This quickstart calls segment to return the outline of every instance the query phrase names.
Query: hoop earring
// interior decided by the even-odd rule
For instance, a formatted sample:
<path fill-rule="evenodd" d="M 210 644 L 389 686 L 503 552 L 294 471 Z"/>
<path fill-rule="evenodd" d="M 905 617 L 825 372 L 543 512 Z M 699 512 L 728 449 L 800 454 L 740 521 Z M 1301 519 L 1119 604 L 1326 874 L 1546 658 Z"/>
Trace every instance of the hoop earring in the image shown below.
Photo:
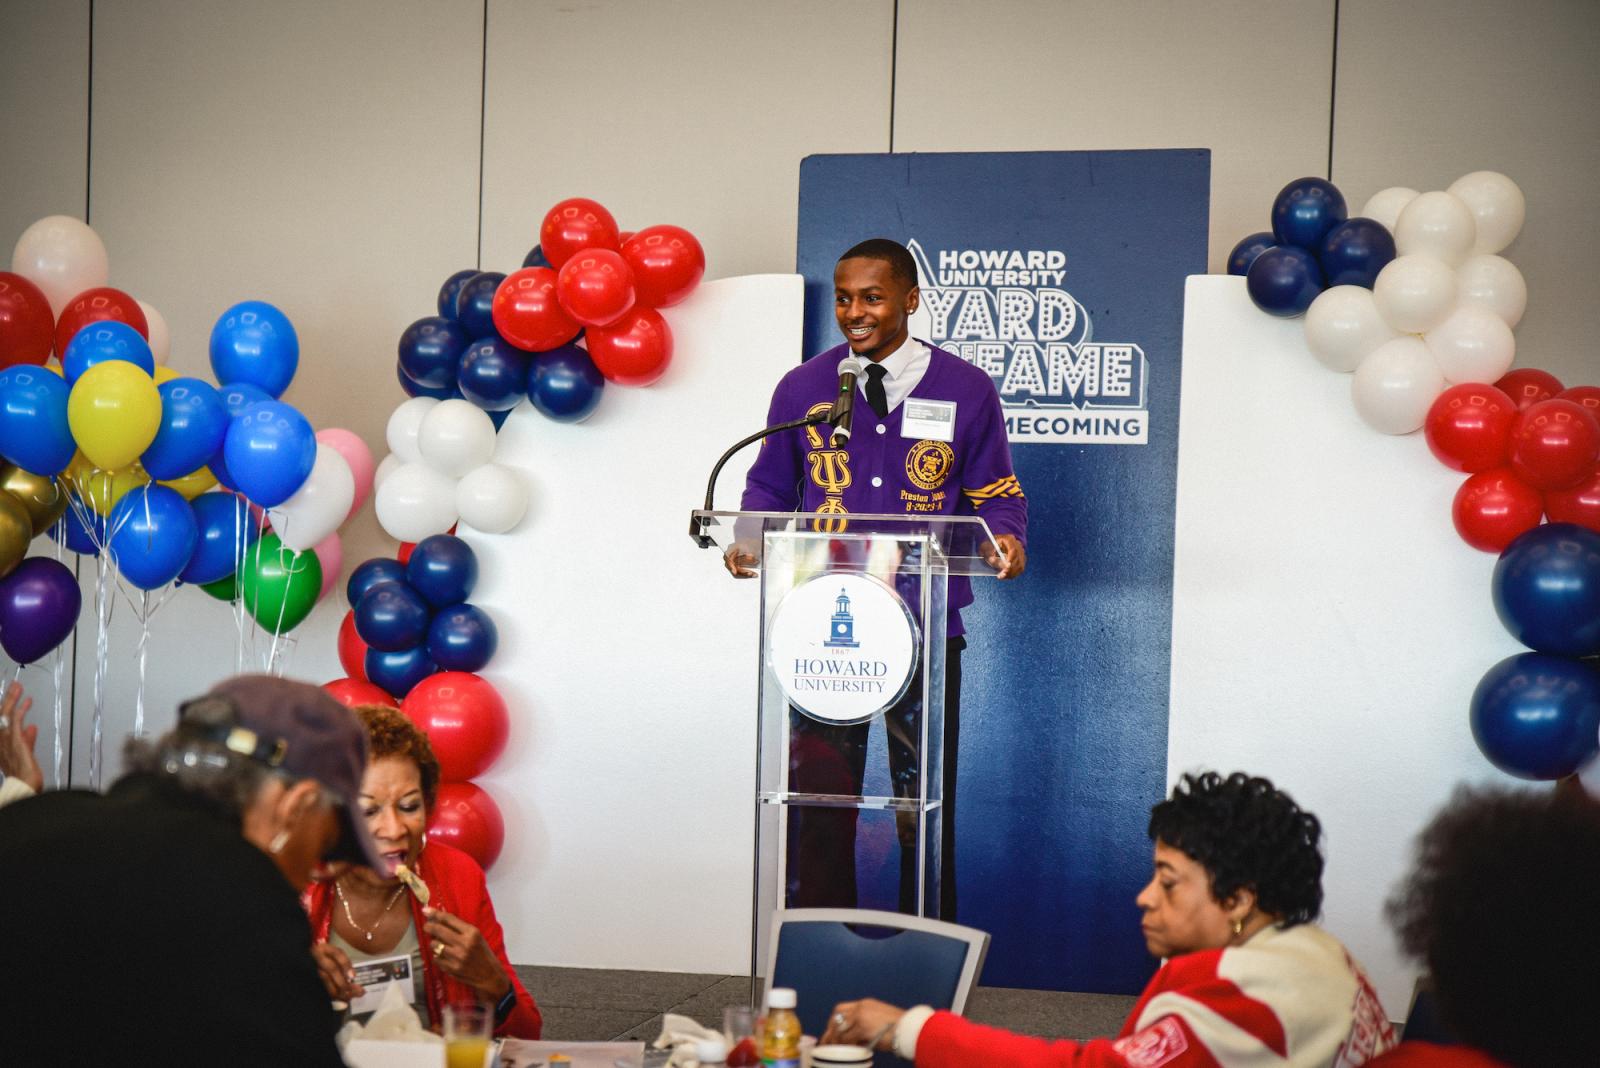
<path fill-rule="evenodd" d="M 268 852 L 274 855 L 280 854 L 290 838 L 290 832 L 286 829 L 282 829 L 272 838 L 268 845 Z"/>
<path fill-rule="evenodd" d="M 1232 930 L 1235 937 L 1241 936 L 1244 925 L 1243 919 L 1234 919 L 1232 926 Z"/>

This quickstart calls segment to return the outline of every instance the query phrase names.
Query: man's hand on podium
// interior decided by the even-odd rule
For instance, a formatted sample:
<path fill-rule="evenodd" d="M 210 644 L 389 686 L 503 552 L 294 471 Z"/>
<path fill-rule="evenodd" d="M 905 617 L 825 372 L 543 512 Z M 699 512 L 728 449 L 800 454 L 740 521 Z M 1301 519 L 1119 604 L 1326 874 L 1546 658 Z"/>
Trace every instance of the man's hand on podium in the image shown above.
<path fill-rule="evenodd" d="M 997 570 L 997 578 L 1001 580 L 1016 578 L 1022 574 L 1026 565 L 1026 552 L 1021 542 L 1014 534 L 999 534 L 994 541 L 999 547 L 1000 552 L 996 553 L 994 545 L 986 543 L 983 548 L 982 554 L 986 562 Z"/>
<path fill-rule="evenodd" d="M 757 562 L 747 543 L 737 542 L 724 551 L 724 566 L 734 578 L 750 578 L 755 577 L 757 572 L 751 568 Z"/>

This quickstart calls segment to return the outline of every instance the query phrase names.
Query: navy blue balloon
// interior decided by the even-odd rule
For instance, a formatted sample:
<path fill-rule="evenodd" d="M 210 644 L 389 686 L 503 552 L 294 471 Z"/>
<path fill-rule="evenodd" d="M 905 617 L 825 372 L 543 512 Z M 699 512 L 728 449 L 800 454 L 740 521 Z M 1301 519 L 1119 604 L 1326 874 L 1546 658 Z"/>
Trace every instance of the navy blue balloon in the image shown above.
<path fill-rule="evenodd" d="M 545 416 L 560 422 L 576 423 L 586 419 L 599 404 L 605 380 L 585 351 L 575 345 L 569 344 L 534 355 L 528 390 L 529 401 Z"/>
<path fill-rule="evenodd" d="M 92 536 L 81 520 L 76 507 L 69 507 L 58 522 L 50 527 L 48 536 L 70 550 L 81 555 L 95 555 L 99 552 L 98 546 L 104 543 L 106 527 L 104 517 L 91 513 L 94 534 Z"/>
<path fill-rule="evenodd" d="M 461 358 L 457 385 L 463 397 L 480 408 L 491 412 L 508 411 L 526 399 L 532 354 L 518 348 L 498 337 L 486 337 L 472 343 Z"/>
<path fill-rule="evenodd" d="M 511 414 L 510 409 L 502 411 L 491 411 L 487 413 L 489 416 L 497 433 L 502 427 Z"/>
<path fill-rule="evenodd" d="M 468 268 L 453 273 L 443 284 L 438 294 L 436 303 L 439 316 L 448 319 L 455 320 L 457 316 L 457 297 L 463 285 L 470 279 L 479 273 L 478 268 Z"/>
<path fill-rule="evenodd" d="M 1239 241 L 1230 252 L 1227 263 L 1227 274 L 1241 276 L 1246 275 L 1250 266 L 1259 254 L 1278 243 L 1271 232 L 1258 232 L 1249 235 Z"/>
<path fill-rule="evenodd" d="M 501 272 L 479 272 L 462 284 L 456 299 L 455 318 L 465 329 L 469 337 L 475 339 L 495 335 L 495 330 L 491 313 L 494 294 L 506 276 Z"/>
<path fill-rule="evenodd" d="M 1522 779 L 1553 780 L 1567 776 L 1589 761 L 1600 747 L 1600 673 L 1576 660 L 1537 653 L 1523 653 L 1506 658 L 1489 669 L 1473 693 L 1470 716 L 1473 735 L 1482 753 L 1499 769 Z"/>
<path fill-rule="evenodd" d="M 439 400 L 457 398 L 461 396 L 459 389 L 453 384 L 448 387 L 435 388 L 424 386 L 416 382 L 409 377 L 402 366 L 397 362 L 396 367 L 397 379 L 403 391 L 410 397 L 428 397 Z"/>
<path fill-rule="evenodd" d="M 190 503 L 196 519 L 198 538 L 193 554 L 178 576 L 182 582 L 197 584 L 214 582 L 235 574 L 242 546 L 247 547 L 255 541 L 259 534 L 258 526 L 244 502 L 232 494 L 211 492 L 199 495 Z"/>
<path fill-rule="evenodd" d="M 248 383 L 263 390 L 274 398 L 280 396 L 292 380 L 298 365 L 299 349 L 297 335 L 288 317 L 274 305 L 263 301 L 250 300 L 238 303 L 224 312 L 213 328 L 209 342 L 211 366 L 218 381 L 231 384 Z"/>
<path fill-rule="evenodd" d="M 498 641 L 497 628 L 486 612 L 471 604 L 458 604 L 438 611 L 429 628 L 427 646 L 429 655 L 441 670 L 476 672 L 483 668 L 495 654 Z"/>
<path fill-rule="evenodd" d="M 465 328 L 453 319 L 441 317 L 426 317 L 413 322 L 403 333 L 398 344 L 398 364 L 406 376 L 421 386 L 432 388 L 448 388 L 455 383 L 458 365 L 469 341 Z"/>
<path fill-rule="evenodd" d="M 309 477 L 315 460 L 316 440 L 310 424 L 297 409 L 281 401 L 269 400 L 255 403 L 231 420 L 224 443 L 223 452 L 226 467 L 239 492 L 263 508 L 272 508 L 293 496 Z"/>
<path fill-rule="evenodd" d="M 1318 258 L 1327 286 L 1354 285 L 1371 289 L 1379 272 L 1397 256 L 1395 242 L 1387 228 L 1375 220 L 1357 216 L 1337 224 L 1325 236 L 1318 253 Z"/>
<path fill-rule="evenodd" d="M 1344 197 L 1332 183 L 1318 177 L 1304 177 L 1287 184 L 1275 198 L 1272 210 L 1272 230 L 1278 245 L 1289 245 L 1316 251 L 1331 227 L 1346 220 L 1348 213 Z"/>
<path fill-rule="evenodd" d="M 365 656 L 365 670 L 368 679 L 398 699 L 403 699 L 416 684 L 436 672 L 437 668 L 428 656 L 425 644 L 420 644 L 414 648 L 387 652 L 369 648 Z"/>
<path fill-rule="evenodd" d="M 1564 656 L 1582 657 L 1600 654 L 1600 533 L 1571 523 L 1552 523 L 1531 529 L 1514 539 L 1501 555 L 1493 572 L 1492 587 L 1496 613 L 1514 638 L 1538 652 Z"/>
<path fill-rule="evenodd" d="M 356 632 L 370 648 L 382 651 L 398 651 L 411 648 L 426 641 L 432 613 L 428 604 L 417 591 L 404 583 L 383 582 L 371 587 L 353 607 Z"/>
<path fill-rule="evenodd" d="M 453 535 L 443 534 L 428 537 L 417 544 L 407 564 L 407 580 L 436 610 L 466 601 L 474 589 L 478 576 L 478 564 L 474 552 L 464 540 Z"/>
<path fill-rule="evenodd" d="M 231 418 L 217 389 L 201 379 L 185 377 L 169 380 L 158 387 L 162 408 L 161 422 L 155 438 L 141 457 L 142 464 L 154 480 L 169 480 L 185 476 L 205 464 L 222 446 Z"/>
<path fill-rule="evenodd" d="M 108 517 L 109 551 L 123 577 L 139 589 L 152 590 L 176 579 L 191 559 L 198 537 L 196 517 L 189 503 L 176 491 L 158 484 L 151 484 L 129 491 L 113 507 Z"/>
<path fill-rule="evenodd" d="M 75 384 L 80 376 L 91 367 L 109 360 L 121 360 L 135 364 L 149 374 L 154 375 L 155 361 L 148 342 L 138 330 L 126 323 L 114 320 L 105 320 L 88 324 L 77 332 L 68 344 L 62 359 L 62 369 L 68 384 Z"/>
<path fill-rule="evenodd" d="M 272 399 L 265 391 L 251 384 L 241 382 L 222 386 L 219 393 L 230 421 L 243 413 L 251 404 Z M 224 448 L 226 437 L 224 433 L 224 441 L 206 464 L 221 485 L 228 489 L 237 491 L 238 487 L 226 463 Z"/>
<path fill-rule="evenodd" d="M 539 267 L 554 267 L 542 251 L 542 245 L 536 244 L 526 255 L 522 263 L 522 268 Z"/>
<path fill-rule="evenodd" d="M 44 368 L 30 365 L 17 365 L 0 371 L 0 457 L 34 474 L 57 475 L 71 462 L 76 449 L 67 414 L 70 389 L 62 377 Z"/>
<path fill-rule="evenodd" d="M 404 583 L 406 579 L 405 565 L 393 558 L 380 557 L 367 560 L 353 570 L 347 582 L 346 593 L 348 603 L 353 607 L 359 602 L 368 590 L 382 582 L 395 582 Z"/>
<path fill-rule="evenodd" d="M 1320 268 L 1313 254 L 1296 247 L 1278 245 L 1263 251 L 1252 264 L 1246 276 L 1248 294 L 1259 309 L 1278 317 L 1293 317 L 1303 314 L 1323 288 Z"/>

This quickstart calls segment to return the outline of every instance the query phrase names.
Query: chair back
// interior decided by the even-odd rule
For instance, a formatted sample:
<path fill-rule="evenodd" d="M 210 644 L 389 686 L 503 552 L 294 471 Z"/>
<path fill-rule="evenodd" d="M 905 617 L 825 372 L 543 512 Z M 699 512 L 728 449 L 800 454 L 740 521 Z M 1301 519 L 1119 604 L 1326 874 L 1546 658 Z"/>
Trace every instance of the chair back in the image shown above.
<path fill-rule="evenodd" d="M 990 938 L 986 932 L 955 924 L 884 911 L 822 908 L 779 910 L 774 913 L 765 990 L 785 986 L 797 990 L 798 1012 L 804 1033 L 820 1037 L 837 1002 L 872 997 L 904 1007 L 923 1004 L 961 1014 L 981 973 Z"/>

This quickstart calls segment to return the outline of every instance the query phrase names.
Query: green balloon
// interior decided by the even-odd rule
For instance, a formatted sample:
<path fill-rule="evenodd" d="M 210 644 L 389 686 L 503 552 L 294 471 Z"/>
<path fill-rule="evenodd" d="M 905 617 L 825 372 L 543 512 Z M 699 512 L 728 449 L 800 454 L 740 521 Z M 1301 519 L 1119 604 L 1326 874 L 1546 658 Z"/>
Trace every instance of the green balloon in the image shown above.
<path fill-rule="evenodd" d="M 247 550 L 240 576 L 240 590 L 245 608 L 262 628 L 276 634 L 288 632 L 305 620 L 314 607 L 321 590 L 322 574 L 320 562 L 312 549 L 297 553 L 283 547 L 277 534 L 267 534 Z"/>
<path fill-rule="evenodd" d="M 231 602 L 238 598 L 238 583 L 235 575 L 230 575 L 209 583 L 200 584 L 200 588 L 212 597 L 225 602 Z"/>

